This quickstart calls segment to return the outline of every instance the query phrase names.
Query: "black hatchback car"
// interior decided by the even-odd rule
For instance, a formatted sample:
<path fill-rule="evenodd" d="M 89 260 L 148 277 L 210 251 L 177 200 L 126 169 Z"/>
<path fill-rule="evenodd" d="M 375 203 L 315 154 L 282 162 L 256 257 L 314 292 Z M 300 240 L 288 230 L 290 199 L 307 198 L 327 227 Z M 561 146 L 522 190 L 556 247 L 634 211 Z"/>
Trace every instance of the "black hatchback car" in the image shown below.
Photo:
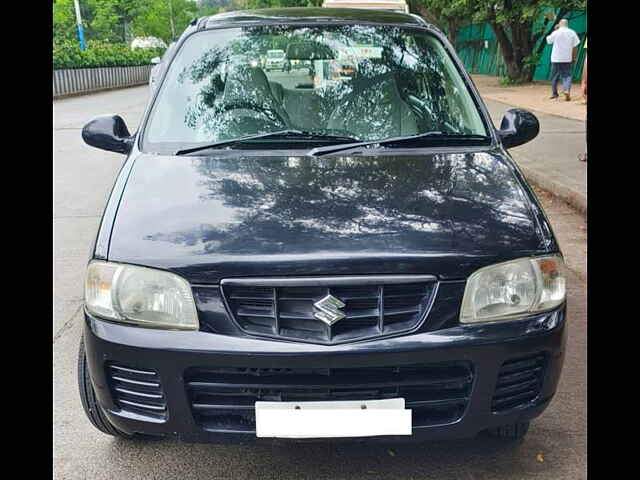
<path fill-rule="evenodd" d="M 531 420 L 547 407 L 556 390 L 564 358 L 566 311 L 564 266 L 561 252 L 539 203 L 506 150 L 536 137 L 539 127 L 534 115 L 519 109 L 507 111 L 499 130 L 494 128 L 481 98 L 444 35 L 415 15 L 364 10 L 303 8 L 226 13 L 193 21 L 167 59 L 138 131 L 132 136 L 120 116 L 103 116 L 90 121 L 81 132 L 88 145 L 127 154 L 105 210 L 87 270 L 85 296 L 85 328 L 79 356 L 79 387 L 86 415 L 99 430 L 115 436 L 173 436 L 190 442 L 243 441 L 259 438 L 439 438 L 472 436 L 482 431 L 509 438 L 523 437 Z M 267 51 L 285 50 L 288 63 L 307 67 L 267 73 L 263 67 Z"/>

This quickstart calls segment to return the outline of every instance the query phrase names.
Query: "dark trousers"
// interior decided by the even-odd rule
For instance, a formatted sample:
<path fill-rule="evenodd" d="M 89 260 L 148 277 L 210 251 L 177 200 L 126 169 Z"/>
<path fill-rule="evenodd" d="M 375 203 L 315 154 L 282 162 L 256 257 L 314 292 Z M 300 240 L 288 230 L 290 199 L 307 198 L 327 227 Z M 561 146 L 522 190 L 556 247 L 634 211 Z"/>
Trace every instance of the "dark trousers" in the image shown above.
<path fill-rule="evenodd" d="M 557 85 L 558 81 L 562 80 L 564 92 L 569 93 L 571 88 L 572 76 L 572 62 L 561 63 L 553 62 L 551 64 L 551 78 L 552 96 L 558 96 Z"/>

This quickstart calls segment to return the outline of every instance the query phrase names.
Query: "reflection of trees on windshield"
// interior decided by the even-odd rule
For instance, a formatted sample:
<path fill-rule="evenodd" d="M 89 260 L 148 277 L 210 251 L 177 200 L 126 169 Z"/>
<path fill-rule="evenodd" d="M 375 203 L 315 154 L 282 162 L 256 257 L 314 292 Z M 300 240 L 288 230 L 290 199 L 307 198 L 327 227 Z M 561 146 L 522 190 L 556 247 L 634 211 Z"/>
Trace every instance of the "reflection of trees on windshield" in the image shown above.
<path fill-rule="evenodd" d="M 237 253 L 249 251 L 295 253 L 313 248 L 317 250 L 384 249 L 394 251 L 455 250 L 456 242 L 510 246 L 533 233 L 533 227 L 519 189 L 507 167 L 498 163 L 487 154 L 465 155 L 436 155 L 429 157 L 372 157 L 314 158 L 305 157 L 217 159 L 205 158 L 192 159 L 193 166 L 208 193 L 199 200 L 219 202 L 234 211 L 233 221 L 224 224 L 198 225 L 189 230 L 151 235 L 146 240 L 165 241 L 195 247 L 194 253 Z"/>
<path fill-rule="evenodd" d="M 167 122 L 183 122 L 182 127 L 197 133 L 195 137 L 184 141 L 208 141 L 254 134 L 283 128 L 295 128 L 314 131 L 337 129 L 363 140 L 406 134 L 413 134 L 436 129 L 462 133 L 469 131 L 468 120 L 455 97 L 467 92 L 457 92 L 446 72 L 441 53 L 431 44 L 434 40 L 422 35 L 389 26 L 339 25 L 318 27 L 267 26 L 238 28 L 238 36 L 224 43 L 213 46 L 187 65 L 182 66 L 175 85 L 167 85 L 167 90 L 180 89 L 187 94 L 185 105 L 173 105 L 173 111 L 183 108 L 184 116 L 167 115 Z M 316 50 L 302 49 L 309 58 L 287 59 L 290 69 L 292 60 L 309 62 L 313 77 L 307 87 L 288 80 L 301 73 L 290 71 L 277 77 L 264 74 L 264 61 L 267 50 L 275 48 L 286 50 L 289 46 L 304 42 L 317 45 Z M 314 58 L 326 58 L 327 49 L 335 53 L 335 58 L 326 60 L 310 60 Z M 362 54 L 362 47 L 375 53 Z"/>

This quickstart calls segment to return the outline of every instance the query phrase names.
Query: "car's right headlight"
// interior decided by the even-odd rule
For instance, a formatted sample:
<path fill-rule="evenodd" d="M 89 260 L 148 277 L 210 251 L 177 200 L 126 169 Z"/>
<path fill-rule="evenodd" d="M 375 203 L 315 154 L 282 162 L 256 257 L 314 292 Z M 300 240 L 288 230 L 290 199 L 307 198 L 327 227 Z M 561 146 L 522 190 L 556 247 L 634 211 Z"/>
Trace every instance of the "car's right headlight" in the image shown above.
<path fill-rule="evenodd" d="M 189 330 L 197 330 L 199 326 L 196 308 L 189 282 L 183 278 L 170 272 L 144 267 L 100 261 L 93 261 L 88 265 L 85 286 L 85 305 L 89 312 L 100 317 L 114 321 L 154 328 Z"/>
<path fill-rule="evenodd" d="M 514 319 L 530 314 L 550 310 L 562 304 L 565 300 L 565 286 L 564 263 L 560 255 L 553 255 L 540 257 L 526 258 L 506 262 L 482 268 L 473 273 L 468 279 L 464 294 L 460 316 L 460 323 L 472 323 Z"/>

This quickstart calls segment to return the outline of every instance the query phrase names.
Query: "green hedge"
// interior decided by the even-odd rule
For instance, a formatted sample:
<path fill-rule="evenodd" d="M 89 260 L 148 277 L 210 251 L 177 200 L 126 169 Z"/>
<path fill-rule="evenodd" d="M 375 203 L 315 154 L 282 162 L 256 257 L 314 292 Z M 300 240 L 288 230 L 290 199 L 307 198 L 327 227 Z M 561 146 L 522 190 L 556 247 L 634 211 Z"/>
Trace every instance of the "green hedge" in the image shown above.
<path fill-rule="evenodd" d="M 164 48 L 140 49 L 131 50 L 129 46 L 125 44 L 117 44 L 89 41 L 87 47 L 84 51 L 80 50 L 79 46 L 77 42 L 64 42 L 53 47 L 53 69 L 64 69 L 117 66 L 137 66 L 150 64 L 151 59 L 160 56 L 164 53 Z"/>

